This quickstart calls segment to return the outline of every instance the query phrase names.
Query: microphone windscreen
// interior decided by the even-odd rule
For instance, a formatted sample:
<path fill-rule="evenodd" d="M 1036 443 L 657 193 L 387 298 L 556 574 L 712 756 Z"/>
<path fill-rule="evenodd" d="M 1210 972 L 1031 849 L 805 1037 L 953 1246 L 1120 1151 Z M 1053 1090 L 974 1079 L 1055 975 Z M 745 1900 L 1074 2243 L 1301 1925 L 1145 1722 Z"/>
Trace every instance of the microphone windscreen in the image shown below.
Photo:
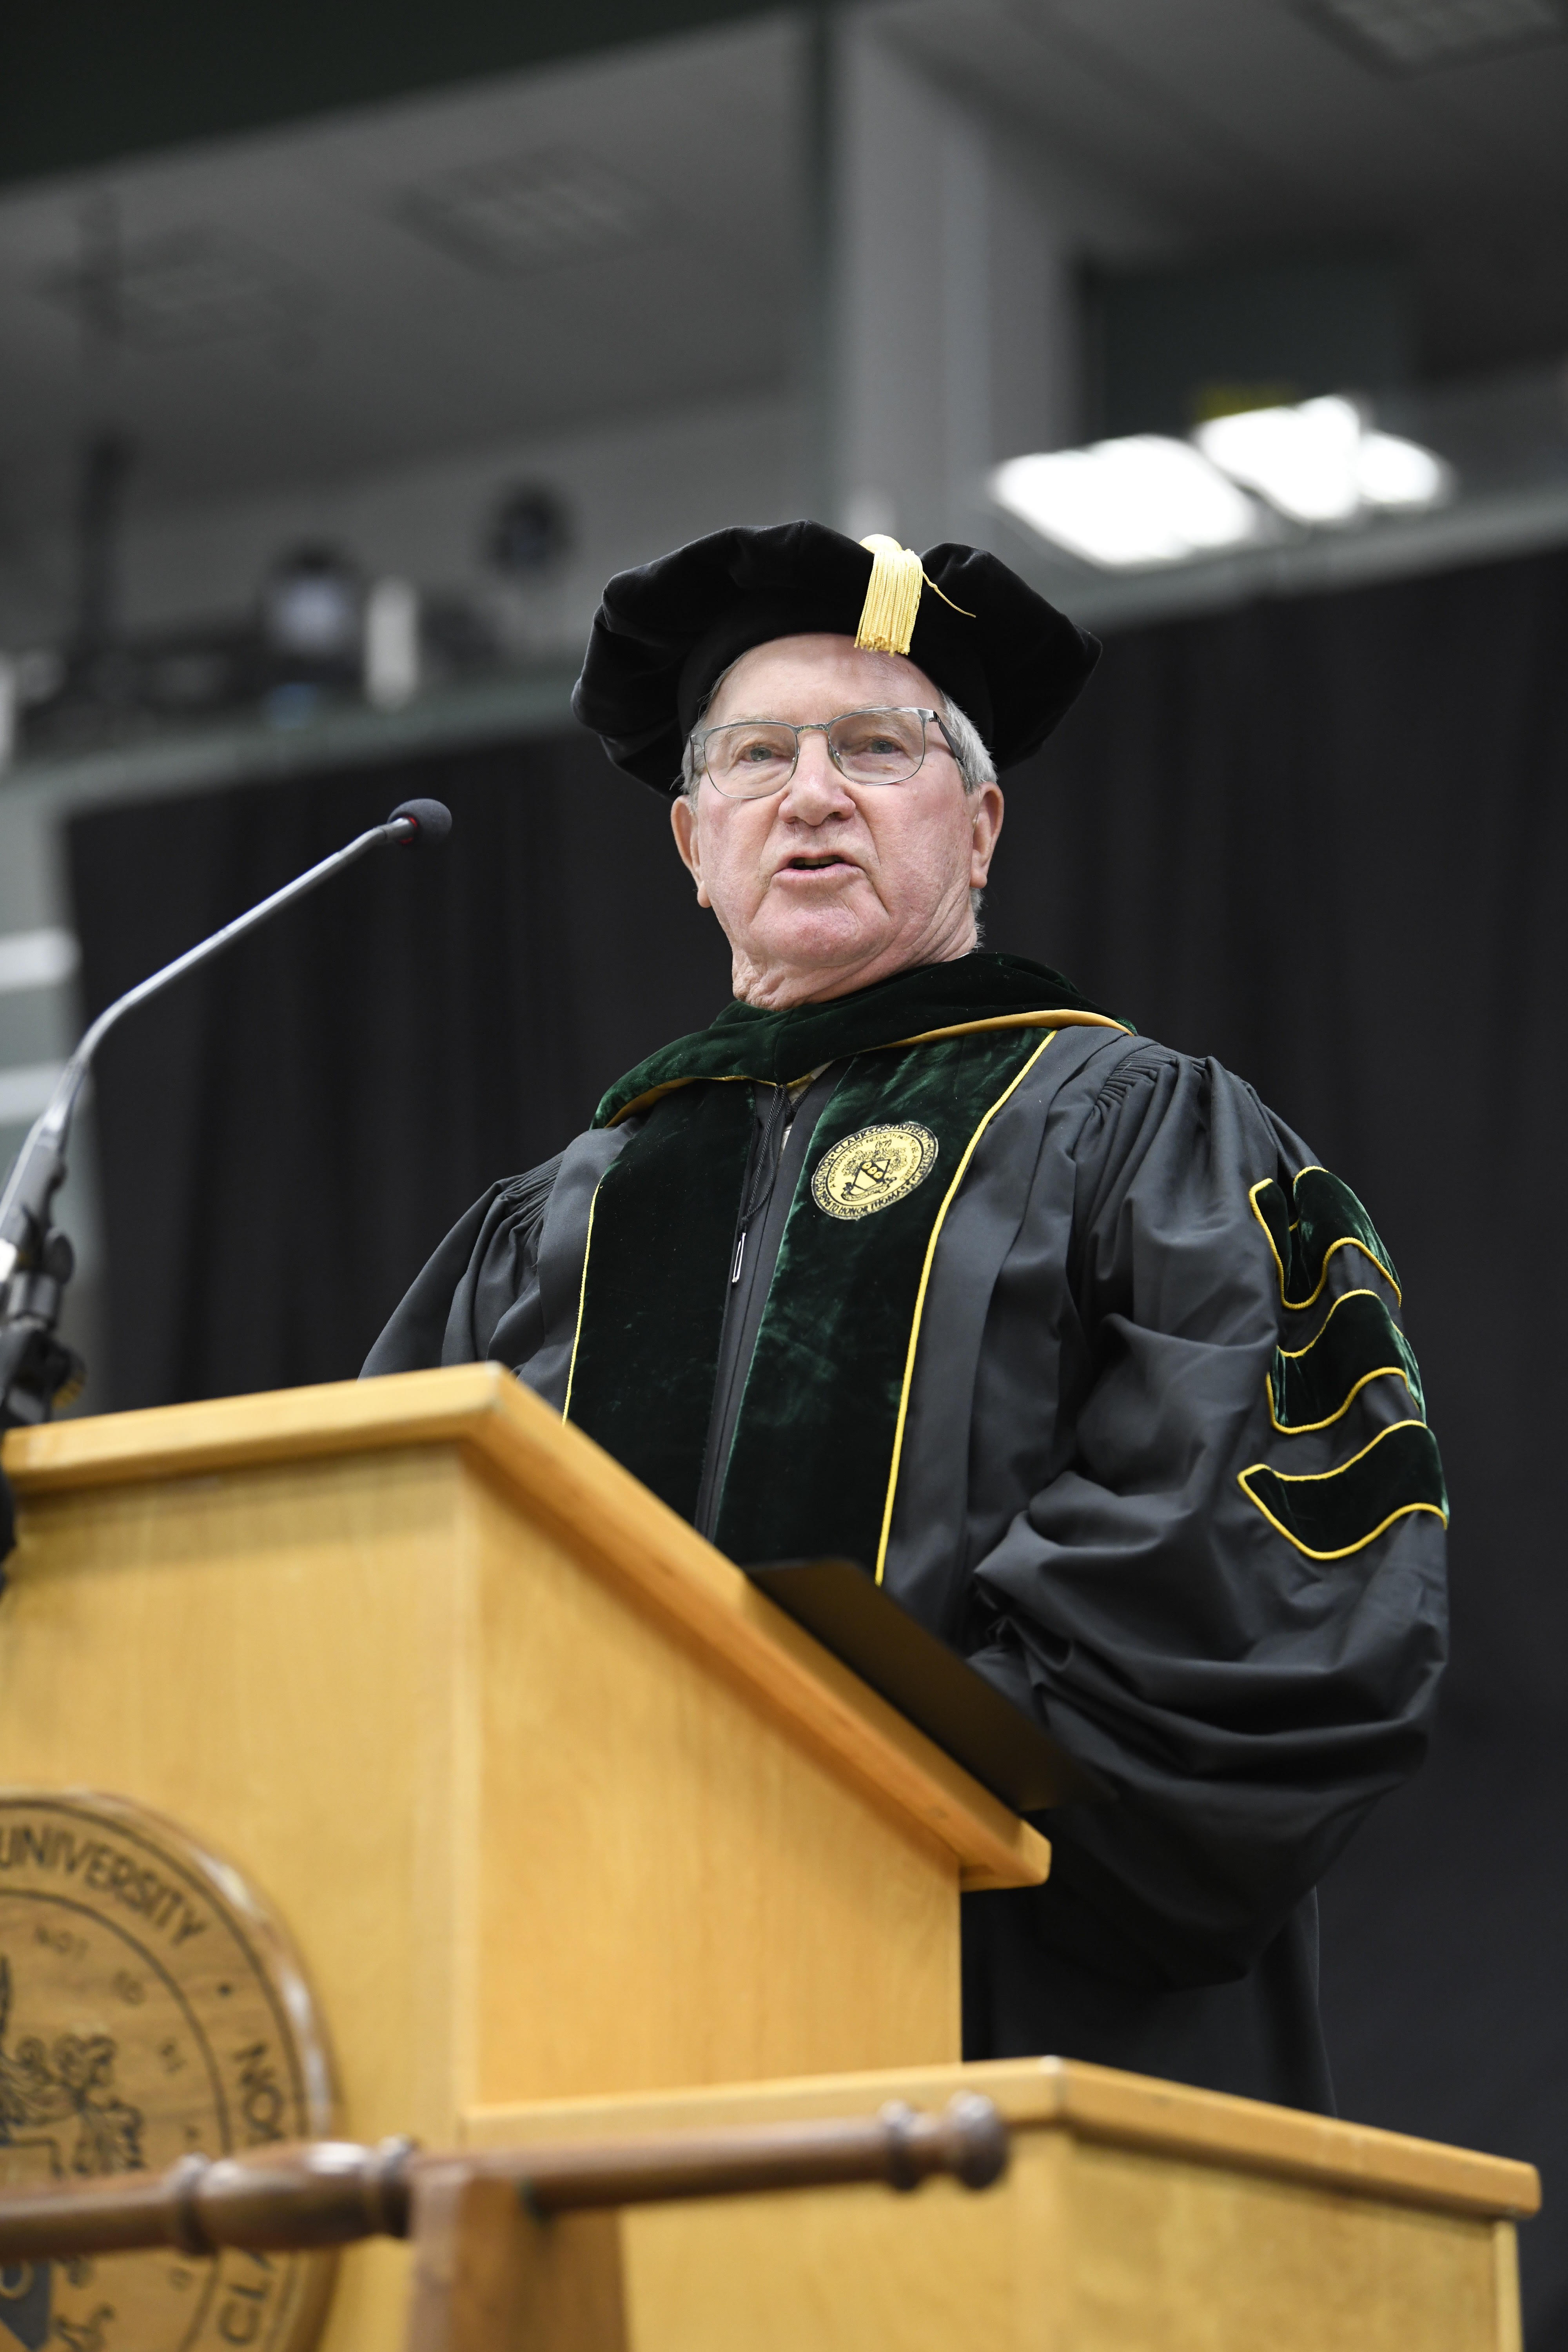
<path fill-rule="evenodd" d="M 392 823 L 401 818 L 409 820 L 416 827 L 417 839 L 432 844 L 445 838 L 451 829 L 452 820 L 449 808 L 437 800 L 421 798 L 405 801 L 395 809 L 387 822 Z"/>

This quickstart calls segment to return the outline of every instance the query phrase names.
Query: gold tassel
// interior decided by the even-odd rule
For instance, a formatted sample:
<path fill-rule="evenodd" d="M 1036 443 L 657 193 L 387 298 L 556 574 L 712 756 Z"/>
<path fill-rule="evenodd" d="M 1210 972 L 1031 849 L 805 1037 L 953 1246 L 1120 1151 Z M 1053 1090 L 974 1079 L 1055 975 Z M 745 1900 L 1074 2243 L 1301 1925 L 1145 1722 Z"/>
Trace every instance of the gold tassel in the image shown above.
<path fill-rule="evenodd" d="M 855 640 L 856 648 L 907 656 L 912 640 L 923 579 L 920 556 L 887 535 L 871 534 L 859 541 L 873 555 L 873 564 Z"/>
<path fill-rule="evenodd" d="M 963 617 L 976 617 L 956 604 L 923 572 L 919 555 L 889 537 L 873 533 L 858 542 L 873 554 L 873 566 L 855 640 L 856 648 L 908 656 L 912 641 L 922 583 Z"/>

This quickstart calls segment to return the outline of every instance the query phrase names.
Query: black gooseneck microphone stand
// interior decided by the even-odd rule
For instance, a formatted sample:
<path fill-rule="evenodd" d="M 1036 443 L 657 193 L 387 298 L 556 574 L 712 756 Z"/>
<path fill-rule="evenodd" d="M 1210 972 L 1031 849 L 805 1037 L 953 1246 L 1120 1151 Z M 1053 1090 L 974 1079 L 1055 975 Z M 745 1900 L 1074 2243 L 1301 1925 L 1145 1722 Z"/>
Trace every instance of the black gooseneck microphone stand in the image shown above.
<path fill-rule="evenodd" d="M 45 1109 L 35 1122 L 0 1193 L 0 1431 L 45 1422 L 57 1405 L 79 1391 L 85 1368 L 56 1335 L 58 1315 L 74 1261 L 69 1240 L 51 1226 L 51 1202 L 67 1172 L 67 1149 L 74 1113 L 99 1044 L 123 1014 L 370 852 L 385 845 L 440 841 L 451 828 L 450 813 L 440 802 L 420 799 L 403 803 L 386 822 L 365 832 L 121 996 L 94 1020 L 72 1054 Z M 0 1473 L 0 1560 L 12 1543 L 11 1503 Z"/>

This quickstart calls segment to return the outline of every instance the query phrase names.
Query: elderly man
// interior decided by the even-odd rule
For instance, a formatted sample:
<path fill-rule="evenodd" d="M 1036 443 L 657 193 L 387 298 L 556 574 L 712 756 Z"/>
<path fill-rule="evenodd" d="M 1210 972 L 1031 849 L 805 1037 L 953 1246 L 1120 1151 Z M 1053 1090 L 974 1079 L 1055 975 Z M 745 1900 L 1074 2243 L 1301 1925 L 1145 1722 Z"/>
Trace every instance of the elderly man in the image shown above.
<path fill-rule="evenodd" d="M 832 1555 L 855 1559 L 1089 1767 L 1109 1796 L 1053 1811 L 1054 1873 L 1045 1887 L 964 1899 L 965 2055 L 1054 2052 L 1325 2110 L 1332 2099 L 1318 2012 L 1316 1883 L 1373 1802 L 1418 1762 L 1444 1649 L 1444 1491 L 1391 1258 L 1357 1199 L 1226 1071 L 1138 1037 L 1044 967 L 978 950 L 974 911 L 1003 825 L 997 771 L 1035 751 L 1084 683 L 1099 649 L 989 554 L 952 545 L 913 553 L 806 524 L 718 533 L 609 583 L 574 702 L 626 772 L 670 795 L 676 847 L 732 948 L 735 1001 L 704 1031 L 665 1048 L 610 1088 L 590 1129 L 549 1165 L 491 1190 L 437 1252 L 373 1351 L 366 1372 L 495 1357 L 740 1562 Z"/>

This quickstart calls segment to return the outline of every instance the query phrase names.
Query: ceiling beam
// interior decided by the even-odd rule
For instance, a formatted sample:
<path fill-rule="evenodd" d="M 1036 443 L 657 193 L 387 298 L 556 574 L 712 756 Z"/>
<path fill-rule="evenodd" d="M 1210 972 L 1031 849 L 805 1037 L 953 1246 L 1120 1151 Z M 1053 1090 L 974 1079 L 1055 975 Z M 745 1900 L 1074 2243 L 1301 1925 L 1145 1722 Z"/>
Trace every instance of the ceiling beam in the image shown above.
<path fill-rule="evenodd" d="M 445 0 L 437 7 L 397 0 L 10 0 L 0 72 L 0 185 L 91 170 L 138 154 L 220 138 L 763 13 L 770 0 Z"/>

